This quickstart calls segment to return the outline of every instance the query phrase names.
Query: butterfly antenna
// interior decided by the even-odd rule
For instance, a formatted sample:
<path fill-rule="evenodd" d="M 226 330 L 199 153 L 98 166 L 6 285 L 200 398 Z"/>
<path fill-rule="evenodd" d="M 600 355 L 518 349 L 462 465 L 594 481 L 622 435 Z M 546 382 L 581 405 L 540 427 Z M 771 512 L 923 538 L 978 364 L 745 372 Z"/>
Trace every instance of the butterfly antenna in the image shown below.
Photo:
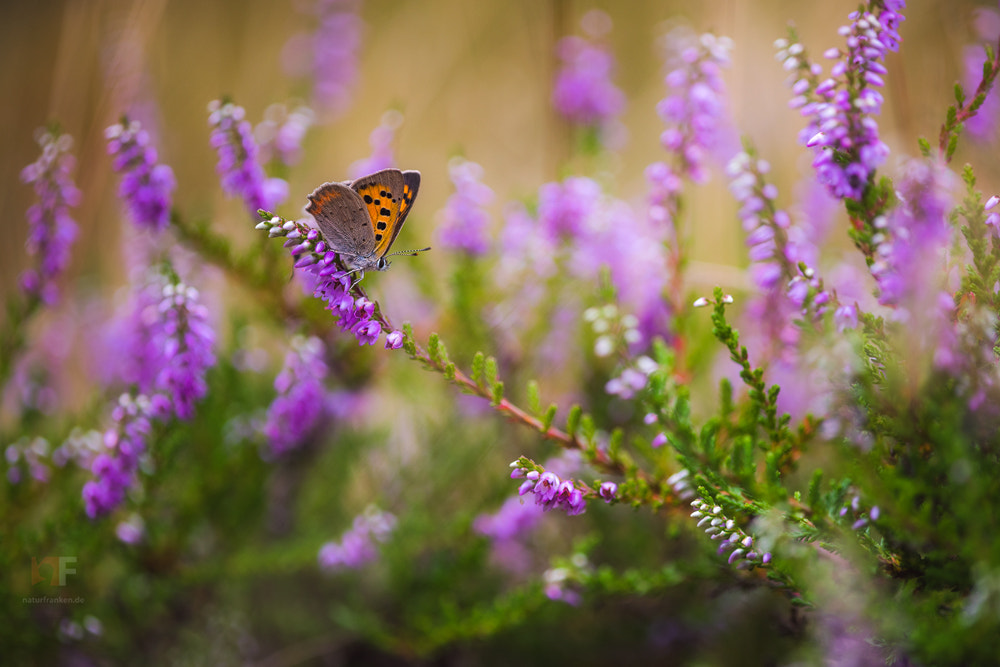
<path fill-rule="evenodd" d="M 384 256 L 387 257 L 401 255 L 417 256 L 417 254 L 431 250 L 431 247 L 424 247 L 426 248 L 394 252 Z"/>

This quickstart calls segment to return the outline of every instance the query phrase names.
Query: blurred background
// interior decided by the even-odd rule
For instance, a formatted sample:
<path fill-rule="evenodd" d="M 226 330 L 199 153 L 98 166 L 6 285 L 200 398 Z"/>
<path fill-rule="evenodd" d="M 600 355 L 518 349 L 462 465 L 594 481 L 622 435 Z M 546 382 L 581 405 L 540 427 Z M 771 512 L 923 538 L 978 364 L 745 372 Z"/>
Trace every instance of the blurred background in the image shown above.
<path fill-rule="evenodd" d="M 143 499 L 150 546 L 135 557 L 114 539 L 112 524 L 91 535 L 86 525 L 24 548 L 70 544 L 88 568 L 87 583 L 110 648 L 61 653 L 64 662 L 158 656 L 165 665 L 258 661 L 262 664 L 402 664 L 434 656 L 440 664 L 505 664 L 504 648 L 528 664 L 560 657 L 585 663 L 627 657 L 710 655 L 705 664 L 770 664 L 784 637 L 798 629 L 763 591 L 721 592 L 730 575 L 700 572 L 656 600 L 610 601 L 584 615 L 562 610 L 527 611 L 532 629 L 434 639 L 441 597 L 457 601 L 444 617 L 459 616 L 469 600 L 492 600 L 510 581 L 501 576 L 475 577 L 489 560 L 486 546 L 465 542 L 475 516 L 495 509 L 515 490 L 504 465 L 522 452 L 539 462 L 557 451 L 497 417 L 400 357 L 384 361 L 379 349 L 340 348 L 347 360 L 336 367 L 345 385 L 368 384 L 371 397 L 336 436 L 337 454 L 319 449 L 275 472 L 251 448 L 232 447 L 233 414 L 268 399 L 288 333 L 279 327 L 219 326 L 223 349 L 265 349 L 255 380 L 240 380 L 236 362 L 220 371 L 200 421 L 162 447 L 162 478 Z M 490 207 L 496 232 L 506 202 L 534 199 L 538 186 L 571 173 L 598 173 L 620 198 L 640 203 L 647 192 L 643 169 L 664 156 L 655 104 L 665 95 L 662 36 L 681 24 L 733 38 L 732 67 L 724 73 L 736 130 L 752 138 L 789 207 L 800 179 L 811 177 L 811 154 L 795 141 L 804 121 L 786 105 L 790 95 L 773 44 L 792 25 L 815 59 L 833 45 L 855 2 L 754 1 L 656 2 L 373 0 L 356 3 L 361 26 L 356 77 L 307 133 L 301 163 L 286 172 L 291 195 L 277 213 L 300 217 L 308 194 L 321 182 L 347 179 L 352 164 L 371 154 L 370 135 L 390 112 L 399 112 L 392 148 L 398 167 L 422 171 L 420 195 L 396 248 L 434 246 L 440 211 L 453 190 L 447 166 L 455 155 L 477 162 L 495 197 Z M 65 299 L 32 322 L 37 354 L 56 354 L 65 368 L 58 405 L 72 421 L 102 423 L 87 358 L 92 340 L 86 304 L 111 299 L 127 280 L 126 231 L 103 132 L 124 113 L 140 118 L 178 181 L 173 204 L 185 219 L 208 222 L 241 249 L 258 240 L 241 202 L 221 193 L 207 121 L 209 102 L 228 95 L 256 126 L 272 104 L 309 104 L 316 78 L 301 55 L 318 28 L 312 1 L 38 1 L 0 4 L 0 206 L 5 241 L 0 246 L 0 298 L 17 292 L 17 277 L 26 266 L 24 213 L 35 197 L 18 174 L 39 155 L 34 131 L 54 119 L 73 137 L 82 202 L 73 214 L 81 229 L 62 283 Z M 956 82 L 964 78 L 965 49 L 999 28 L 985 24 L 978 3 L 938 1 L 908 7 L 900 53 L 890 54 L 880 133 L 892 150 L 886 173 L 903 157 L 918 155 L 917 136 L 935 142 Z M 627 99 L 615 150 L 581 158 L 576 136 L 551 106 L 557 41 L 580 30 L 580 18 L 596 7 L 612 19 L 606 41 L 617 62 L 615 80 Z M 683 228 L 691 239 L 690 293 L 746 288 L 743 235 L 721 171 L 709 185 L 686 194 Z M 432 329 L 461 334 L 463 324 L 425 304 L 464 265 L 440 247 L 417 258 L 396 258 L 393 271 L 365 279 L 370 294 L 398 321 L 413 320 L 422 336 Z M 354 582 L 319 580 L 314 565 L 318 545 L 340 534 L 373 498 L 400 516 L 403 547 L 384 569 Z M 605 539 L 605 560 L 653 565 L 706 550 L 683 540 L 654 516 L 621 508 L 593 508 L 587 518 Z M 216 316 L 254 317 L 252 295 L 214 275 L 204 281 Z M 975 162 L 981 190 L 992 193 L 1000 176 L 995 144 L 963 140 L 954 164 Z M 565 553 L 588 532 L 551 515 L 538 552 Z M 56 527 L 80 523 L 79 486 L 69 485 Z M 41 332 L 61 321 L 76 321 L 71 337 L 51 349 Z M 219 442 L 226 436 L 226 455 L 185 453 L 184 442 Z M 46 516 L 56 502 L 32 504 L 20 498 L 18 519 Z M 578 377 L 549 382 L 545 398 L 558 399 Z M 39 621 L 18 608 L 14 631 Z M 475 342 L 457 343 L 457 359 L 467 363 Z M 46 643 L 45 628 L 20 651 Z M 568 636 L 589 638 L 571 648 L 561 642 Z M 8 410 L 1 422 L 8 430 L 18 422 Z M 154 502 L 177 502 L 177 514 Z M 846 232 L 832 237 L 849 248 Z"/>
<path fill-rule="evenodd" d="M 347 166 L 369 154 L 368 136 L 388 108 L 402 111 L 405 120 L 395 139 L 398 165 L 425 174 L 409 238 L 422 245 L 449 190 L 447 159 L 458 153 L 482 165 L 499 213 L 504 201 L 532 194 L 538 184 L 558 177 L 571 151 L 570 135 L 554 113 L 549 99 L 556 68 L 555 44 L 561 36 L 580 33 L 579 19 L 589 8 L 603 8 L 614 22 L 607 39 L 617 60 L 616 80 L 628 100 L 623 117 L 628 139 L 611 164 L 623 198 L 640 198 L 646 189 L 641 170 L 664 155 L 657 139 L 663 127 L 654 107 L 664 94 L 663 59 L 657 42 L 671 26 L 682 23 L 734 39 L 733 66 L 725 75 L 738 130 L 752 138 L 777 171 L 773 178 L 785 191 L 807 169 L 809 156 L 793 139 L 803 122 L 787 105 L 787 87 L 772 44 L 793 25 L 816 57 L 839 42 L 835 30 L 855 6 L 853 2 L 631 2 L 624 5 L 583 2 L 363 2 L 359 73 L 343 111 L 309 132 L 303 161 L 290 175 L 291 195 L 284 212 L 296 212 L 319 182 L 346 178 Z M 157 138 L 161 157 L 177 174 L 176 204 L 193 217 L 221 220 L 239 212 L 238 202 L 223 199 L 214 172 L 215 156 L 208 144 L 206 103 L 225 94 L 244 107 L 251 122 L 260 123 L 269 104 L 309 100 L 309 78 L 290 75 L 298 36 L 317 29 L 306 0 L 283 2 L 48 2 L 5 2 L 0 10 L 0 85 L 10 94 L 0 109 L 0 202 L 9 213 L 4 222 L 6 243 L 0 249 L 0 279 L 7 290 L 25 263 L 22 251 L 26 230 L 21 217 L 33 193 L 18 180 L 19 170 L 36 158 L 35 129 L 56 118 L 74 138 L 83 199 L 75 217 L 82 228 L 70 275 L 113 282 L 122 278 L 111 253 L 117 252 L 120 224 L 103 131 L 126 111 L 142 113 Z M 954 83 L 962 78 L 963 47 L 976 41 L 974 2 L 930 2 L 907 8 L 902 52 L 891 54 L 881 132 L 895 156 L 917 154 L 915 136 L 936 137 Z M 710 191 L 693 203 L 692 219 L 698 221 L 694 257 L 722 264 L 738 264 L 741 245 L 714 209 L 719 193 Z M 978 158 L 975 146 L 965 143 L 959 157 Z"/>

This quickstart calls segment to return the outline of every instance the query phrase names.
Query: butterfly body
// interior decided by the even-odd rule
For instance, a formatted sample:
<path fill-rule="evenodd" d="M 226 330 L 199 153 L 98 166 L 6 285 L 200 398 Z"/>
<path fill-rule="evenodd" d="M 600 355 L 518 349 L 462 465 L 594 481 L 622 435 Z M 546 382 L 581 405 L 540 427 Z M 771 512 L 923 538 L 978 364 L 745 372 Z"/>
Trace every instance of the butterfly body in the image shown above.
<path fill-rule="evenodd" d="M 413 204 L 420 184 L 420 173 L 416 171 L 401 171 L 397 169 L 386 169 L 350 182 L 334 182 L 321 185 L 310 195 L 306 211 L 313 216 L 329 247 L 340 255 L 345 265 L 353 271 L 358 271 L 363 275 L 366 270 L 385 271 L 391 264 L 386 258 Z M 414 254 L 421 251 L 407 251 L 401 254 Z"/>

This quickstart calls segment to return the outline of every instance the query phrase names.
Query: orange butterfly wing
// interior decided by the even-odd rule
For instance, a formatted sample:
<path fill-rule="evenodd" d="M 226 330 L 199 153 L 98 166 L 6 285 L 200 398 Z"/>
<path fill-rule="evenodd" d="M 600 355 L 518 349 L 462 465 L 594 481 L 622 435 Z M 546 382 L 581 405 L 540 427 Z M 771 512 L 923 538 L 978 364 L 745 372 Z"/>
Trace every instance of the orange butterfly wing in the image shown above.
<path fill-rule="evenodd" d="M 404 181 L 402 202 L 400 208 L 398 221 L 394 228 L 386 250 L 391 246 L 402 227 L 417 195 L 419 189 L 421 176 L 419 171 L 410 170 L 402 172 Z"/>
<path fill-rule="evenodd" d="M 400 213 L 404 200 L 405 180 L 402 172 L 396 169 L 386 169 L 353 181 L 350 187 L 359 195 L 368 211 L 375 241 L 374 255 L 379 258 L 385 255 L 398 233 L 403 217 Z"/>

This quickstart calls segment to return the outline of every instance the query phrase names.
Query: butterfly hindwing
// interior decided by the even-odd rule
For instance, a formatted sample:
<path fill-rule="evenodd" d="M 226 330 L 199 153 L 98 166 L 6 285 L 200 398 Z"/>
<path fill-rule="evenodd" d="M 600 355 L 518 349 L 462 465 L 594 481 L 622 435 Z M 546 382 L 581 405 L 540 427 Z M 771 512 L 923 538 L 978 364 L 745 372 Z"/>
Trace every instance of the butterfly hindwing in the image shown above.
<path fill-rule="evenodd" d="M 397 222 L 392 231 L 386 250 L 392 245 L 401 229 L 417 195 L 419 189 L 421 176 L 419 171 L 410 170 L 402 172 L 404 182 L 403 189 L 403 195 Z"/>
<path fill-rule="evenodd" d="M 371 228 L 375 245 L 374 249 L 376 258 L 385 255 L 398 233 L 402 221 L 401 210 L 404 202 L 405 180 L 403 173 L 397 169 L 386 169 L 364 177 L 352 182 L 350 187 L 359 195 L 369 214 Z"/>
<path fill-rule="evenodd" d="M 368 255 L 375 249 L 376 245 L 368 210 L 362 198 L 356 191 L 341 183 L 327 183 L 317 188 L 308 198 L 309 202 L 305 210 L 313 216 L 321 232 L 332 249 L 340 253 L 351 256 Z"/>

